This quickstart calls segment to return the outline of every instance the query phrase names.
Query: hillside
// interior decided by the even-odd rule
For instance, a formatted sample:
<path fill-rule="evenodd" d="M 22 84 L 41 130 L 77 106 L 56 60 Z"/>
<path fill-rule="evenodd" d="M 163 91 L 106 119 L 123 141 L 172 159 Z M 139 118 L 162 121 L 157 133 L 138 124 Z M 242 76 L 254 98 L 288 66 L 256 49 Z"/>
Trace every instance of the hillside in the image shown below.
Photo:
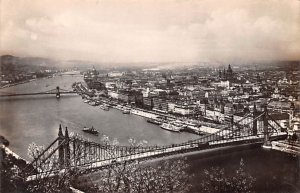
<path fill-rule="evenodd" d="M 18 57 L 10 55 L 4 55 L 0 57 L 0 60 L 1 74 L 13 74 L 23 72 L 36 72 L 48 69 L 55 69 L 54 64 L 55 66 L 55 61 L 48 59 L 44 58 Z"/>

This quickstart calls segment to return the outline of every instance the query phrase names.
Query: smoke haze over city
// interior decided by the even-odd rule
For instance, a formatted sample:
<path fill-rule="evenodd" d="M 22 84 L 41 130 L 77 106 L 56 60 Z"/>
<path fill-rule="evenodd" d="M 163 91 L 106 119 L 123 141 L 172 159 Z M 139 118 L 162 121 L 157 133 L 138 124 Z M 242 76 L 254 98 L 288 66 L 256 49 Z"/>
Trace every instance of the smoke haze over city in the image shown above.
<path fill-rule="evenodd" d="M 43 1 L 35 0 L 2 0 L 0 4 L 1 8 L 0 13 L 1 24 L 0 33 L 0 54 L 10 54 L 20 56 L 26 56 L 43 57 L 64 60 L 86 60 L 98 62 L 124 63 L 137 62 L 244 62 L 278 60 L 300 60 L 300 0 L 249 0 L 245 1 L 233 0 L 187 0 L 148 0 L 144 1 L 126 0 L 122 1 L 108 0 L 47 0 Z"/>

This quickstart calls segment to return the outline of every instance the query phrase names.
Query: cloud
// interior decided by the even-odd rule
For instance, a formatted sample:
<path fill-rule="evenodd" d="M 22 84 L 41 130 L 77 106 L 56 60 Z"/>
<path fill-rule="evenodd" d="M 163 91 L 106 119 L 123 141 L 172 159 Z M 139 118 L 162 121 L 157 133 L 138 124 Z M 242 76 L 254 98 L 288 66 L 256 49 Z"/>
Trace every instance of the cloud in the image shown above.
<path fill-rule="evenodd" d="M 35 0 L 1 0 L 1 6 L 0 53 L 13 53 L 21 55 L 41 56 L 62 59 L 75 59 L 92 60 L 102 62 L 186 62 L 209 61 L 243 61 L 300 59 L 300 2 L 296 0 L 249 0 L 244 1 L 234 0 L 147 0 L 143 1 L 131 0 L 118 1 L 114 0 L 47 0 L 43 1 Z"/>

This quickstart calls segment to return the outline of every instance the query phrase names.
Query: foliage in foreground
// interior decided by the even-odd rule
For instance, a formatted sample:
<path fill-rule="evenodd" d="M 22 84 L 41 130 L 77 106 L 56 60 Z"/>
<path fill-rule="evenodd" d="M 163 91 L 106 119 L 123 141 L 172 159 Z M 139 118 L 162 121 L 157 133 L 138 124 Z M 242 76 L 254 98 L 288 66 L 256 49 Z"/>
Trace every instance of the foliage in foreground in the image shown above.
<path fill-rule="evenodd" d="M 44 175 L 37 175 L 36 180 L 30 183 L 24 181 L 28 171 L 22 169 L 16 158 L 6 155 L 2 161 L 1 174 L 1 184 L 5 183 L 5 187 L 2 186 L 2 192 L 20 192 L 24 193 L 39 192 L 71 192 L 70 187 L 74 187 L 86 192 L 115 193 L 130 193 L 181 192 L 181 193 L 194 191 L 191 182 L 192 175 L 188 174 L 189 165 L 185 159 L 173 159 L 156 162 L 145 163 L 122 161 L 124 162 L 117 162 L 98 172 L 87 175 L 82 175 L 82 171 L 75 169 L 67 169 L 61 170 L 59 167 L 58 158 L 53 156 L 45 162 L 36 163 L 36 170 L 42 172 Z M 254 178 L 246 172 L 243 160 L 241 160 L 239 167 L 232 176 L 225 173 L 224 169 L 217 167 L 204 170 L 200 185 L 201 189 L 196 192 L 225 193 L 223 192 L 238 193 L 252 193 L 255 178 Z M 29 153 L 32 158 L 36 158 L 44 148 L 33 144 L 29 148 Z M 48 169 L 57 171 L 54 175 Z"/>
<path fill-rule="evenodd" d="M 246 172 L 245 167 L 245 165 L 243 159 L 241 159 L 239 167 L 235 172 L 234 174 L 230 175 L 226 175 L 226 174 L 223 168 L 215 167 L 210 168 L 209 170 L 205 169 L 203 173 L 204 175 L 204 179 L 201 183 L 201 188 L 203 192 L 218 193 L 252 193 L 253 191 L 253 186 L 256 180 L 256 179 Z"/>
<path fill-rule="evenodd" d="M 189 181 L 192 176 L 188 175 L 186 171 L 189 166 L 184 159 L 177 159 L 179 160 L 166 161 L 162 161 L 156 166 L 147 165 L 143 164 L 136 163 L 129 163 L 125 162 L 118 164 L 112 166 L 95 174 L 89 175 L 84 178 L 89 178 L 91 183 L 86 183 L 78 187 L 78 188 L 88 192 L 113 193 L 136 193 L 165 192 L 189 192 L 191 186 Z"/>
<path fill-rule="evenodd" d="M 31 192 L 70 192 L 70 187 L 77 187 L 86 192 L 112 192 L 116 193 L 120 192 L 124 193 L 128 192 L 132 193 L 139 192 L 187 192 L 191 188 L 189 181 L 190 177 L 186 172 L 189 165 L 188 165 L 184 159 L 180 159 L 172 161 L 161 161 L 159 165 L 142 164 L 138 162 L 129 162 L 127 161 L 115 163 L 97 173 L 93 173 L 95 180 L 90 180 L 79 187 L 80 182 L 84 181 L 84 177 L 80 177 L 84 171 L 77 168 L 68 168 L 61 170 L 59 166 L 59 160 L 57 156 L 53 155 L 48 159 L 44 159 L 49 155 L 43 155 L 39 162 L 35 162 L 35 168 L 20 167 L 16 164 L 16 160 L 10 156 L 4 156 L 4 166 L 2 169 L 1 182 L 11 182 L 4 188 L 3 192 L 20 192 L 24 193 Z M 32 144 L 29 147 L 28 155 L 34 160 L 44 151 L 45 147 Z M 35 180 L 30 182 L 26 182 L 26 176 L 35 174 Z"/>

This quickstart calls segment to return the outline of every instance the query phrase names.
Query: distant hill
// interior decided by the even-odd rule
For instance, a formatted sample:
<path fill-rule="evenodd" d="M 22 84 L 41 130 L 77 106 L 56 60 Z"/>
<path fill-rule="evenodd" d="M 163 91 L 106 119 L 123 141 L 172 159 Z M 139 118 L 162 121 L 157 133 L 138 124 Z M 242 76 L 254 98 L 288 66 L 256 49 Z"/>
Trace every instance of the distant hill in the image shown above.
<path fill-rule="evenodd" d="M 10 71 L 35 71 L 52 68 L 57 69 L 77 68 L 79 70 L 83 71 L 90 68 L 94 66 L 97 70 L 101 71 L 114 70 L 128 70 L 147 69 L 156 68 L 161 70 L 172 69 L 190 68 L 207 67 L 220 67 L 227 66 L 229 63 L 215 62 L 150 62 L 134 62 L 130 63 L 106 62 L 99 62 L 84 60 L 55 60 L 47 58 L 37 57 L 19 57 L 11 55 L 2 55 L 0 58 L 1 71 L 9 72 Z M 270 61 L 268 62 L 232 62 L 232 66 L 238 67 L 239 66 L 243 67 L 247 67 L 254 70 L 266 70 L 270 69 L 283 70 L 299 70 L 300 66 L 300 61 Z"/>
<path fill-rule="evenodd" d="M 26 57 L 18 57 L 10 55 L 3 55 L 0 57 L 0 61 L 1 73 L 5 74 L 6 73 L 28 72 L 34 72 L 42 70 L 51 69 L 55 69 L 55 61 L 48 59 L 44 58 Z"/>

